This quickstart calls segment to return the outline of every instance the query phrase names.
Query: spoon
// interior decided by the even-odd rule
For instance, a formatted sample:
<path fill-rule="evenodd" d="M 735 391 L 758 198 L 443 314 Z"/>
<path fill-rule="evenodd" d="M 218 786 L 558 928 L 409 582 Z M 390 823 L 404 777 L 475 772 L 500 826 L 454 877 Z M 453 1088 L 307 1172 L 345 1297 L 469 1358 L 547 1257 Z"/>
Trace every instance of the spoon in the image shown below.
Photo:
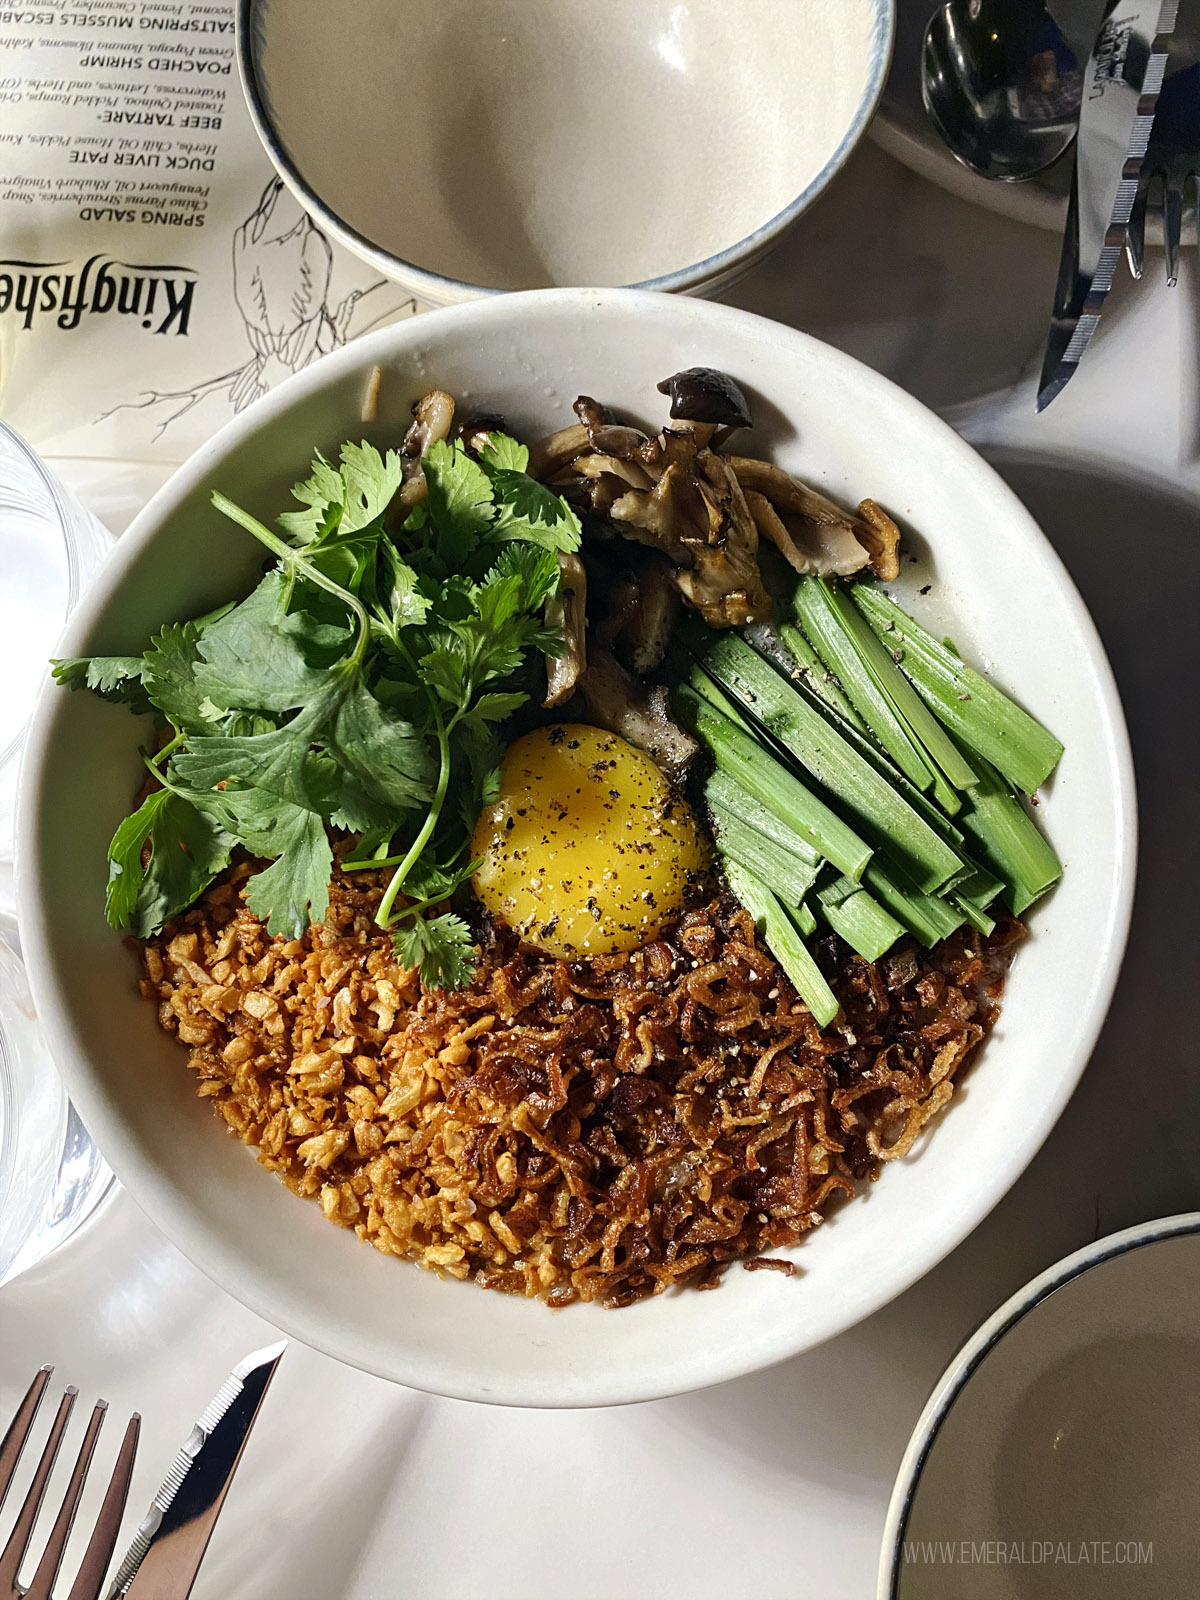
<path fill-rule="evenodd" d="M 922 62 L 922 92 L 926 109 L 954 157 L 986 179 L 1010 182 L 1025 180 L 1054 163 L 1075 140 L 1083 77 L 1076 51 L 1040 0 L 947 0 L 932 16 L 924 35 Z"/>

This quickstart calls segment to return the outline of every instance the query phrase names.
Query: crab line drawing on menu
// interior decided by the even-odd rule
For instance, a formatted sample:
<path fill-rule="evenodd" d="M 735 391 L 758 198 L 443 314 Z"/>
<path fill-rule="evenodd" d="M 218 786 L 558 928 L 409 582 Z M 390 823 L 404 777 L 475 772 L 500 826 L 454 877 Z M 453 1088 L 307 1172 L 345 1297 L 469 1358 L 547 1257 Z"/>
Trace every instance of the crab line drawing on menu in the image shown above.
<path fill-rule="evenodd" d="M 285 190 L 281 179 L 270 179 L 251 215 L 234 231 L 232 243 L 233 295 L 251 353 L 243 363 L 215 377 L 178 391 L 151 391 L 138 400 L 123 403 L 102 414 L 100 421 L 122 410 L 154 411 L 155 439 L 207 399 L 220 396 L 237 414 L 289 376 L 369 329 L 416 310 L 416 301 L 389 302 L 372 315 L 382 292 L 394 287 L 382 278 L 364 289 L 354 289 L 332 304 L 333 251 L 327 238 Z"/>

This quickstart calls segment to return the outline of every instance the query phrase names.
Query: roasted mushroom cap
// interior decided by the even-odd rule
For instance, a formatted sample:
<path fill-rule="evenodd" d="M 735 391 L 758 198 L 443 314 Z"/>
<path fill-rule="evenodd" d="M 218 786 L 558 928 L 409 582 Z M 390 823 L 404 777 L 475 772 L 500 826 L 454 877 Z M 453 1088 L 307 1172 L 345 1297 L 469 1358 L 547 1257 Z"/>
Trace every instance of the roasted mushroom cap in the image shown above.
<path fill-rule="evenodd" d="M 662 552 L 670 561 L 676 588 L 713 626 L 722 627 L 767 619 L 771 607 L 757 567 L 758 533 L 738 484 L 720 456 L 706 448 L 716 424 L 691 418 L 653 438 L 617 423 L 589 396 L 580 396 L 574 407 L 581 421 L 541 442 L 531 453 L 531 470 L 567 493 L 584 488 L 592 511 L 608 516 L 623 536 Z M 731 400 L 721 415 L 733 416 Z"/>
<path fill-rule="evenodd" d="M 403 445 L 403 454 L 406 460 L 420 460 L 433 443 L 448 438 L 454 423 L 455 401 L 446 391 L 432 390 L 416 402 L 412 408 L 413 422 L 406 434 Z"/>
<path fill-rule="evenodd" d="M 531 451 L 530 470 L 575 503 L 608 519 L 606 526 L 668 558 L 672 583 L 687 602 L 713 627 L 741 626 L 767 620 L 772 606 L 760 575 L 757 552 L 760 534 L 773 542 L 798 573 L 846 576 L 867 567 L 886 581 L 896 577 L 898 529 L 880 508 L 867 500 L 852 514 L 770 462 L 723 454 L 715 447 L 732 428 L 750 425 L 750 410 L 740 387 L 724 373 L 699 367 L 678 373 L 658 386 L 671 396 L 672 424 L 653 438 L 613 420 L 609 412 L 589 395 L 574 402 L 578 422 L 543 441 Z"/>
<path fill-rule="evenodd" d="M 507 431 L 505 420 L 500 414 L 487 412 L 473 415 L 459 421 L 453 429 L 453 438 L 461 441 L 469 454 L 477 457 L 490 441 L 493 432 L 503 433 Z"/>
<path fill-rule="evenodd" d="M 726 427 L 750 427 L 752 423 L 748 402 L 740 386 L 726 374 L 712 368 L 694 367 L 675 374 L 657 385 L 659 392 L 670 396 L 670 418 L 676 421 L 680 419 Z"/>
<path fill-rule="evenodd" d="M 551 478 L 565 467 L 578 455 L 589 448 L 590 442 L 587 428 L 580 422 L 561 429 L 541 440 L 530 448 L 529 472 L 533 477 L 545 479 Z"/>
<path fill-rule="evenodd" d="M 803 575 L 846 576 L 859 571 L 868 563 L 868 553 L 848 522 L 817 522 L 798 516 L 790 516 L 785 523 L 768 498 L 756 491 L 747 489 L 745 497 L 759 532 L 776 546 L 795 571 Z"/>
<path fill-rule="evenodd" d="M 861 526 L 856 527 L 856 535 L 865 542 L 871 553 L 870 566 L 875 576 L 883 582 L 895 581 L 899 574 L 899 553 L 900 531 L 897 525 L 877 503 L 865 498 L 857 508 Z"/>

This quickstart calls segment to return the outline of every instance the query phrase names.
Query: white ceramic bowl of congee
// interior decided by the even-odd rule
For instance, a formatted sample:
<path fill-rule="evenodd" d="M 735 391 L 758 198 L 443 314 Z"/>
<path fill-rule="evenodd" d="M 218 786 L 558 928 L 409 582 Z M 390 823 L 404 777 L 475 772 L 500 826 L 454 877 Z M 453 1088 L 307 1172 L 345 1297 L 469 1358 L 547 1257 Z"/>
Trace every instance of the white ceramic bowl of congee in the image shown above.
<path fill-rule="evenodd" d="M 444 305 L 496 291 L 581 284 L 626 285 L 709 295 L 727 286 L 773 246 L 844 165 L 875 111 L 890 62 L 895 0 L 607 0 L 601 5 L 554 0 L 239 0 L 238 47 L 243 83 L 258 132 L 281 176 L 321 228 L 427 303 Z"/>

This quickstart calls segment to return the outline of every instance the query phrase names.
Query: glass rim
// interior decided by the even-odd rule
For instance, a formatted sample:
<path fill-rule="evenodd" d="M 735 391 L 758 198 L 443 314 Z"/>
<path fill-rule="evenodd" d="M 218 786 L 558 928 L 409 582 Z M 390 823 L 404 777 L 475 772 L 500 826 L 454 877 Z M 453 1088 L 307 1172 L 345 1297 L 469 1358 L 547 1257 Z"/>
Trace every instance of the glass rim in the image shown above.
<path fill-rule="evenodd" d="M 51 505 L 66 559 L 67 591 L 62 616 L 64 624 L 78 601 L 83 588 L 83 572 L 81 554 L 71 515 L 61 486 L 38 453 L 12 425 L 0 417 L 0 434 L 26 462 L 44 489 Z M 0 771 L 4 770 L 18 756 L 24 744 L 33 707 L 5 746 L 0 747 Z"/>

